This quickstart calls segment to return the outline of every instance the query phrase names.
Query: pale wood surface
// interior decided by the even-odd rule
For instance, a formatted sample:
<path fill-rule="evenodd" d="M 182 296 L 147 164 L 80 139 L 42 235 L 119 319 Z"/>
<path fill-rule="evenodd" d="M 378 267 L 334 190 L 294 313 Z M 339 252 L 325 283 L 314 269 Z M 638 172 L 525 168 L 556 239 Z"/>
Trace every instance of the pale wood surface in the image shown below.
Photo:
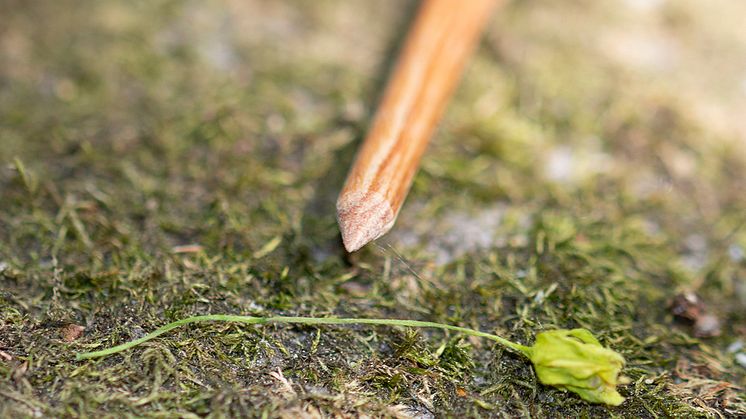
<path fill-rule="evenodd" d="M 421 5 L 378 109 L 371 127 L 360 149 L 337 201 L 337 215 L 344 243 L 348 251 L 354 251 L 384 234 L 392 227 L 411 185 L 422 155 L 442 115 L 446 105 L 463 71 L 464 66 L 498 0 L 425 0 Z"/>

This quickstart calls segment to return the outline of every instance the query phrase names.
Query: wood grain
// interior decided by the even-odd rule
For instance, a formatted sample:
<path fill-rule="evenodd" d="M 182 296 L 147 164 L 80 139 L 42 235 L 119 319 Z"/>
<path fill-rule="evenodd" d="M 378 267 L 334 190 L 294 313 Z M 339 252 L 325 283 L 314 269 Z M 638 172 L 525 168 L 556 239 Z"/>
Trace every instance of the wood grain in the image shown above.
<path fill-rule="evenodd" d="M 360 149 L 337 201 L 337 216 L 345 246 L 348 251 L 354 251 L 384 234 L 392 227 L 411 185 L 422 155 L 441 118 L 447 103 L 490 15 L 499 0 L 423 0 L 368 133 Z"/>

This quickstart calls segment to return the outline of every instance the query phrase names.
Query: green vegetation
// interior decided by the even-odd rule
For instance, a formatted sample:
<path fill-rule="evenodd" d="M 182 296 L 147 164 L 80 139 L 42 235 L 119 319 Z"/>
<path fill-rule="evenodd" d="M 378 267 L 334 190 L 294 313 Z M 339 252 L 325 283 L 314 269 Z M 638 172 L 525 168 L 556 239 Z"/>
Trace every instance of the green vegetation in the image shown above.
<path fill-rule="evenodd" d="M 746 164 L 740 120 L 746 101 L 738 88 L 746 41 L 731 20 L 744 15 L 737 1 L 706 7 L 692 2 L 666 2 L 649 11 L 609 10 L 598 1 L 516 2 L 495 19 L 428 152 L 395 228 L 387 237 L 351 256 L 343 253 L 334 218 L 334 200 L 367 122 L 409 10 L 399 2 L 150 1 L 78 0 L 35 2 L 0 0 L 0 398 L 0 416 L 251 416 L 288 417 L 325 415 L 551 417 L 712 417 L 746 415 L 746 368 L 736 362 L 737 343 L 746 341 Z M 618 387 L 626 402 L 615 408 L 585 402 L 573 395 L 539 383 L 529 362 L 495 344 L 450 331 L 363 326 L 200 324 L 174 330 L 129 351 L 98 360 L 76 361 L 75 353 L 99 350 L 136 339 L 172 321 L 207 314 L 397 318 L 446 323 L 490 332 L 530 346 L 540 331 L 584 327 L 625 358 L 630 383 Z M 669 305 L 681 291 L 695 291 L 720 327 L 699 328 L 674 318 Z M 627 47 L 649 29 L 661 50 Z"/>
<path fill-rule="evenodd" d="M 106 349 L 76 355 L 77 360 L 93 359 L 112 355 L 138 346 L 178 327 L 197 322 L 218 321 L 248 324 L 266 324 L 271 323 L 313 325 L 358 325 L 395 326 L 421 328 L 435 328 L 453 331 L 469 336 L 487 338 L 524 355 L 531 360 L 540 382 L 570 391 L 577 394 L 587 401 L 617 406 L 625 400 L 616 390 L 617 384 L 627 384 L 627 379 L 619 376 L 625 360 L 618 354 L 602 346 L 589 331 L 582 329 L 545 331 L 537 334 L 535 344 L 530 347 L 512 342 L 498 336 L 472 329 L 438 323 L 403 319 L 339 318 L 329 317 L 293 317 L 285 316 L 263 317 L 224 315 L 205 315 L 190 317 L 170 323 L 140 338 Z"/>

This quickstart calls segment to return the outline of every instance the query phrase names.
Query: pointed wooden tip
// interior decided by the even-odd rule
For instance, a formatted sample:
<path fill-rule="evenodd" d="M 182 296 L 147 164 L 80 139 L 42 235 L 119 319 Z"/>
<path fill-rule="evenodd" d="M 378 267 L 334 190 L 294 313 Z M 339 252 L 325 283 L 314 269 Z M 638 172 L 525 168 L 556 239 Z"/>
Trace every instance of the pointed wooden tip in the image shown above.
<path fill-rule="evenodd" d="M 361 248 L 368 243 L 380 237 L 391 229 L 395 220 L 395 215 L 390 204 L 382 195 L 372 192 L 365 194 L 349 194 L 341 196 L 337 202 L 337 217 L 344 245 L 348 252 L 353 252 Z"/>

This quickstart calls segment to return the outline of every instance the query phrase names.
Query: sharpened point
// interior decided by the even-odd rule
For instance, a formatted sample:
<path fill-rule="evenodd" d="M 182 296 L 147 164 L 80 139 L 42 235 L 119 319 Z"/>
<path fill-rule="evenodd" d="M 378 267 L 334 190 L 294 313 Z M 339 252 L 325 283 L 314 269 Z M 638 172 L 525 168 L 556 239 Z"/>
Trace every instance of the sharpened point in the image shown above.
<path fill-rule="evenodd" d="M 341 232 L 344 245 L 348 252 L 353 252 L 361 248 L 368 243 L 378 238 L 390 230 L 395 220 L 395 215 L 388 201 L 380 194 L 372 192 L 365 194 L 352 194 L 341 196 L 337 202 L 337 217 Z"/>

